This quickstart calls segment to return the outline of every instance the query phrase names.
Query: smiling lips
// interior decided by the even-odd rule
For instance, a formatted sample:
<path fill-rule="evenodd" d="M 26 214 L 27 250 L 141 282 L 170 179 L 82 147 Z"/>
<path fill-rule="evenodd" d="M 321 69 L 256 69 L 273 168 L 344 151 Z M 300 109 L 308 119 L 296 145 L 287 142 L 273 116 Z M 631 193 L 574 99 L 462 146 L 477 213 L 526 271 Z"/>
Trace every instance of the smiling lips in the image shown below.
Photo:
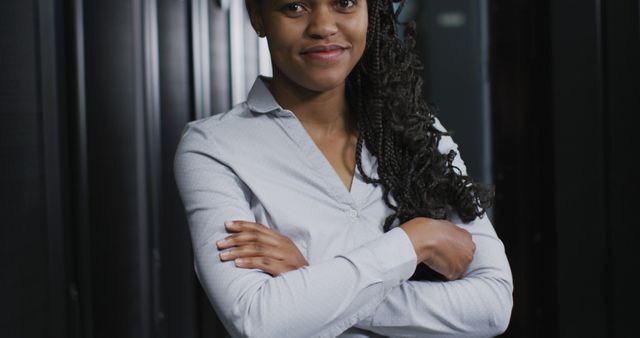
<path fill-rule="evenodd" d="M 336 60 L 341 56 L 342 56 L 346 48 L 346 47 L 340 45 L 334 44 L 329 45 L 318 45 L 304 50 L 301 55 L 309 59 L 317 61 L 332 61 Z"/>

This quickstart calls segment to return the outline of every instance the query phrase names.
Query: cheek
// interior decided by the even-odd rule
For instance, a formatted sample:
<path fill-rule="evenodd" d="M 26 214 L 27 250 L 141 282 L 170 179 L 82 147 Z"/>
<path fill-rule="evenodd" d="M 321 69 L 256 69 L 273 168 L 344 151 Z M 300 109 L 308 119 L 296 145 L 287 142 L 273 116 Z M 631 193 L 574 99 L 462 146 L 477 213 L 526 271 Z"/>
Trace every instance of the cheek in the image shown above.
<path fill-rule="evenodd" d="M 281 25 L 276 25 L 271 28 L 268 38 L 268 43 L 273 61 L 288 59 L 297 54 L 296 47 L 297 43 L 303 38 L 295 25 L 287 24 L 283 24 Z M 289 29 L 282 29 L 286 27 Z"/>
<path fill-rule="evenodd" d="M 368 25 L 367 17 L 366 15 L 362 15 L 353 20 L 349 21 L 347 30 L 349 33 L 349 39 L 353 45 L 355 54 L 359 57 L 361 56 L 365 48 Z"/>
<path fill-rule="evenodd" d="M 273 44 L 269 40 L 270 55 L 272 64 L 280 70 L 286 72 L 287 69 L 294 67 L 298 62 L 295 58 L 295 52 L 293 52 L 293 48 L 291 45 L 283 44 L 277 44 L 283 41 L 276 42 Z"/>
<path fill-rule="evenodd" d="M 368 28 L 368 15 L 365 8 L 349 20 L 345 22 L 345 30 L 349 32 L 350 38 L 358 41 L 362 41 L 362 42 L 366 41 L 366 37 Z"/>

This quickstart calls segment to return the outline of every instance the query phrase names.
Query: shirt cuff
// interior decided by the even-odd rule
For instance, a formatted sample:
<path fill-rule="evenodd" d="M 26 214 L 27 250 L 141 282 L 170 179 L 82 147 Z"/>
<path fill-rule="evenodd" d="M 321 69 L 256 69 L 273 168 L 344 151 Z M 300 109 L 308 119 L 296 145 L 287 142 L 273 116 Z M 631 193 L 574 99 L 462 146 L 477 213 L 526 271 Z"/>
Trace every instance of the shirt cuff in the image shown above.
<path fill-rule="evenodd" d="M 374 275 L 379 276 L 383 284 L 385 296 L 392 288 L 401 284 L 412 276 L 415 271 L 417 263 L 417 257 L 411 241 L 409 237 L 403 229 L 396 227 L 373 240 L 363 245 L 360 250 L 353 251 L 350 258 L 356 261 L 369 263 L 367 268 L 375 272 Z"/>

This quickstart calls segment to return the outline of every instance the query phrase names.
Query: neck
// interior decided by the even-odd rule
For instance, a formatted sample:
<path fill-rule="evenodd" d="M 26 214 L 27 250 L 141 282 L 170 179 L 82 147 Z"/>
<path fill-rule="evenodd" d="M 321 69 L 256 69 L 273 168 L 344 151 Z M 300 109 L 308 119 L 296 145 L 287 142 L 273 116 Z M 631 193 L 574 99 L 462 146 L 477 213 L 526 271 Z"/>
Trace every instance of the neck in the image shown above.
<path fill-rule="evenodd" d="M 350 134 L 355 128 L 350 115 L 346 98 L 344 82 L 340 85 L 327 91 L 320 92 L 307 89 L 290 80 L 274 68 L 274 75 L 272 80 L 268 84 L 269 89 L 279 105 L 285 109 L 292 111 L 303 124 L 307 130 L 315 136 L 322 137 L 327 136 L 331 137 L 337 134 Z"/>

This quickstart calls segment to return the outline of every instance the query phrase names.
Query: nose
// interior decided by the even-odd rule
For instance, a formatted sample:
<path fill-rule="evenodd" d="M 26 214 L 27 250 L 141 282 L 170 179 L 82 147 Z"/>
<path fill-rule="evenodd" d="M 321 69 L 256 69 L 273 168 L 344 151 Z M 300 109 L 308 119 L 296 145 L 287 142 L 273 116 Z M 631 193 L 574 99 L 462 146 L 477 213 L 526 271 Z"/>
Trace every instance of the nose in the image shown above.
<path fill-rule="evenodd" d="M 311 37 L 315 39 L 323 39 L 332 36 L 338 32 L 338 27 L 334 15 L 329 7 L 329 6 L 320 5 L 310 14 L 307 30 L 307 34 Z"/>

